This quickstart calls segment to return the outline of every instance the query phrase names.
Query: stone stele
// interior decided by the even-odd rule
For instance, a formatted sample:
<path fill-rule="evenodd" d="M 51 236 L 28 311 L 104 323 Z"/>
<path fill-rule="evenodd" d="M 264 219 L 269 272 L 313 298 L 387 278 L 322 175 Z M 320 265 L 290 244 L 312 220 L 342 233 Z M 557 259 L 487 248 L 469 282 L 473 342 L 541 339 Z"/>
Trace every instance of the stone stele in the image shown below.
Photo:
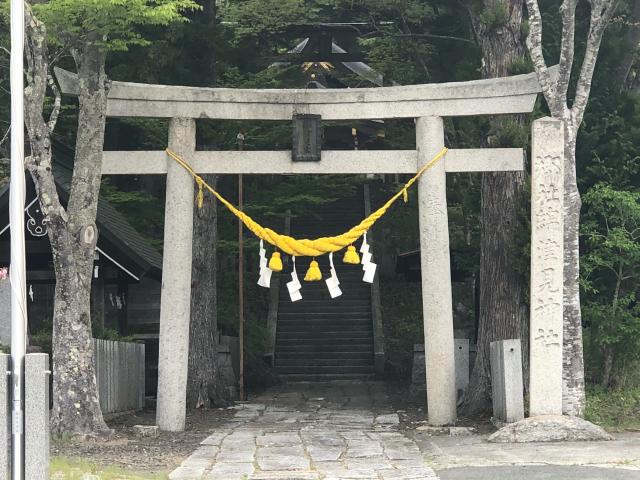
<path fill-rule="evenodd" d="M 562 441 L 580 441 L 613 440 L 613 437 L 600 427 L 578 417 L 557 415 L 543 415 L 528 418 L 505 426 L 493 434 L 488 438 L 488 442 L 501 443 L 557 442 Z"/>

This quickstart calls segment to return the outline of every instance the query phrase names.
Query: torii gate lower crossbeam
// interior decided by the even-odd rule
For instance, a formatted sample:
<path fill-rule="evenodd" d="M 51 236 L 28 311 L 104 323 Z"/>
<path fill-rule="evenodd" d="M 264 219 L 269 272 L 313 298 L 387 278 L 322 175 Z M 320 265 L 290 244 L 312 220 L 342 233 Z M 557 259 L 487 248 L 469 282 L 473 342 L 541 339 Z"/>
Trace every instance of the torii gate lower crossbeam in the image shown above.
<path fill-rule="evenodd" d="M 540 89 L 534 73 L 506 78 L 455 83 L 331 91 L 311 90 L 246 90 L 175 87 L 114 82 L 109 94 L 108 116 L 171 117 L 168 146 L 202 173 L 235 174 L 413 173 L 444 146 L 443 117 L 531 112 Z M 523 166 L 523 149 L 452 150 L 443 162 L 423 175 L 418 185 L 428 416 L 431 425 L 446 425 L 456 421 L 456 408 L 452 299 L 446 192 L 446 172 L 456 172 L 521 170 Z M 555 120 L 541 119 L 533 123 L 531 345 L 531 412 L 561 414 L 562 370 L 562 164 L 562 128 Z M 161 309 L 157 423 L 162 430 L 177 431 L 184 429 L 189 336 L 194 185 L 189 174 L 160 152 L 104 152 L 102 170 L 103 174 L 167 174 L 167 188 Z M 416 151 L 364 151 L 322 152 L 321 162 L 292 163 L 290 152 L 212 152 L 195 150 L 195 118 L 286 120 L 299 113 L 317 114 L 328 120 L 384 118 L 416 118 Z M 68 72 L 55 70 L 63 93 L 77 93 L 77 79 Z"/>

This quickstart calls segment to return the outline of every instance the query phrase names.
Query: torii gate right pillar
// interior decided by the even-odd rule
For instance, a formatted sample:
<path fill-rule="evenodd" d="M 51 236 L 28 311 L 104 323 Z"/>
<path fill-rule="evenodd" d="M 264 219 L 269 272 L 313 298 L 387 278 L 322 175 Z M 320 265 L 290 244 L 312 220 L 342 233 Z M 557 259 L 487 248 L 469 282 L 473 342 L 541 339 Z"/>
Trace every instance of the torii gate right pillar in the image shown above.
<path fill-rule="evenodd" d="M 456 420 L 456 401 L 452 297 L 446 187 L 445 162 L 438 162 L 435 166 L 424 173 L 419 180 L 418 187 L 423 311 L 428 420 L 431 425 L 439 426 L 451 424 Z M 444 146 L 444 136 L 443 119 L 439 117 L 422 117 L 417 119 L 416 128 L 416 143 L 419 168 L 436 155 Z"/>

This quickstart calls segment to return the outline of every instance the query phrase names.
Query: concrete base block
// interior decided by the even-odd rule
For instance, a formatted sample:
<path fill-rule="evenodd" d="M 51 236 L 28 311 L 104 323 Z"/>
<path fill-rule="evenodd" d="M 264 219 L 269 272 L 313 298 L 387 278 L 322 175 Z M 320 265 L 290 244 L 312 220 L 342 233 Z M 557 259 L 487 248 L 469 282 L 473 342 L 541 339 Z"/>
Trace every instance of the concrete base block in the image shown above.
<path fill-rule="evenodd" d="M 516 422 L 524 418 L 523 384 L 522 373 L 522 360 L 520 339 L 515 340 L 506 340 L 491 342 L 490 350 L 491 375 L 493 406 L 493 416 L 499 420 L 507 422 Z"/>
<path fill-rule="evenodd" d="M 0 479 L 10 479 L 10 450 L 11 440 L 10 383 L 10 378 L 6 373 L 10 367 L 10 355 L 6 354 L 0 354 L 0 387 L 0 439 L 4 439 L 0 443 Z"/>
<path fill-rule="evenodd" d="M 529 418 L 507 425 L 488 437 L 488 442 L 501 443 L 557 442 L 562 441 L 580 441 L 613 440 L 613 437 L 600 427 L 581 418 L 569 416 L 553 415 L 543 415 Z"/>
<path fill-rule="evenodd" d="M 26 355 L 25 362 L 25 478 L 31 480 L 49 480 L 49 474 L 49 358 L 47 354 L 35 353 Z"/>
<path fill-rule="evenodd" d="M 470 347 L 468 339 L 461 339 L 455 338 L 454 343 L 455 378 L 458 399 L 465 393 L 469 383 L 470 361 Z M 425 382 L 425 373 L 424 344 L 415 344 L 412 371 L 412 384 L 410 390 L 411 397 L 418 395 L 423 395 L 426 389 Z"/>

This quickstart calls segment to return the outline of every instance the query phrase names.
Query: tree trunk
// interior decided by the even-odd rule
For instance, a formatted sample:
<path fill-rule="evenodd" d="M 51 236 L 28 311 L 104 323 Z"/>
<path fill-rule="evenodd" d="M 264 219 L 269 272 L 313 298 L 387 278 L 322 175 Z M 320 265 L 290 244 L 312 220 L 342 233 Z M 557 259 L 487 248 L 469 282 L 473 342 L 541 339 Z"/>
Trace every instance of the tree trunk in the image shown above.
<path fill-rule="evenodd" d="M 59 250 L 54 252 L 54 265 L 56 272 L 56 289 L 52 343 L 54 380 L 53 385 L 53 409 L 51 417 L 53 430 L 58 433 L 69 432 L 80 434 L 102 434 L 110 431 L 103 420 L 99 402 L 93 354 L 90 308 L 90 297 L 93 263 L 98 234 L 95 223 L 101 179 L 101 167 L 109 83 L 104 68 L 106 56 L 97 46 L 88 43 L 74 50 L 73 55 L 78 70 L 79 90 L 79 114 L 73 177 L 67 209 L 68 218 L 66 242 Z M 51 229 L 50 238 L 63 236 L 63 232 Z"/>
<path fill-rule="evenodd" d="M 523 227 L 518 220 L 518 211 L 523 199 L 525 180 L 525 172 L 501 172 L 482 174 L 481 194 L 480 291 L 477 354 L 468 390 L 462 406 L 468 415 L 491 411 L 491 387 L 489 353 L 489 346 L 492 341 L 514 338 L 522 339 L 522 353 L 525 384 L 528 377 L 528 330 L 527 311 L 523 298 L 526 286 L 523 277 L 516 271 L 514 263 L 515 256 L 516 236 Z M 471 6 L 470 12 L 475 34 L 482 51 L 482 78 L 492 78 L 510 75 L 510 66 L 522 60 L 526 52 L 521 32 L 523 0 L 484 0 L 481 5 Z M 496 116 L 491 122 L 491 138 L 497 138 L 506 121 Z M 491 11 L 505 13 L 503 23 L 489 25 L 485 23 Z M 525 120 L 523 116 L 518 116 L 511 120 L 524 128 Z M 499 146 L 489 139 L 488 144 L 493 147 Z"/>
<path fill-rule="evenodd" d="M 48 223 L 48 233 L 51 246 L 56 280 L 52 343 L 53 377 L 53 409 L 51 415 L 51 425 L 53 433 L 67 433 L 85 435 L 105 435 L 111 432 L 105 424 L 99 404 L 93 356 L 90 309 L 90 293 L 94 251 L 97 239 L 95 220 L 99 190 L 108 83 L 104 71 L 104 54 L 94 46 L 86 45 L 80 50 L 74 52 L 80 83 L 80 107 L 76 154 L 69 202 L 66 209 L 61 205 L 53 175 L 50 137 L 54 127 L 60 102 L 57 90 L 51 81 L 56 97 L 52 116 L 47 124 L 42 116 L 48 78 L 46 30 L 27 7 L 27 56 L 28 64 L 25 117 L 31 148 L 31 159 L 26 163 L 34 179 L 42 210 Z"/>
<path fill-rule="evenodd" d="M 209 407 L 213 405 L 222 406 L 226 404 L 220 378 L 217 357 L 217 236 L 217 202 L 211 197 L 206 197 L 202 208 L 195 208 L 194 215 L 191 316 L 190 329 L 187 394 L 187 408 Z M 217 12 L 216 2 L 212 0 L 200 1 L 204 8 L 201 16 L 197 21 L 202 22 L 214 35 Z M 215 85 L 215 59 L 213 51 L 209 51 L 210 59 L 208 70 L 211 85 Z M 217 175 L 203 175 L 204 180 L 215 188 L 217 181 Z"/>
<path fill-rule="evenodd" d="M 579 283 L 579 222 L 582 202 L 577 185 L 575 152 L 577 129 L 570 120 L 565 122 L 565 172 L 564 185 L 565 189 L 564 198 L 564 277 L 563 300 L 564 304 L 563 313 L 564 320 L 563 339 L 563 413 L 576 416 L 583 416 L 586 401 L 585 390 L 582 327 Z"/>
<path fill-rule="evenodd" d="M 192 288 L 187 395 L 187 407 L 192 408 L 209 407 L 213 405 L 225 405 L 224 396 L 221 391 L 218 372 L 217 355 L 217 296 L 216 292 L 217 256 L 217 212 L 216 201 L 210 197 L 205 199 L 202 208 L 195 208 L 194 215 Z M 217 175 L 204 175 L 204 180 L 215 188 Z"/>

